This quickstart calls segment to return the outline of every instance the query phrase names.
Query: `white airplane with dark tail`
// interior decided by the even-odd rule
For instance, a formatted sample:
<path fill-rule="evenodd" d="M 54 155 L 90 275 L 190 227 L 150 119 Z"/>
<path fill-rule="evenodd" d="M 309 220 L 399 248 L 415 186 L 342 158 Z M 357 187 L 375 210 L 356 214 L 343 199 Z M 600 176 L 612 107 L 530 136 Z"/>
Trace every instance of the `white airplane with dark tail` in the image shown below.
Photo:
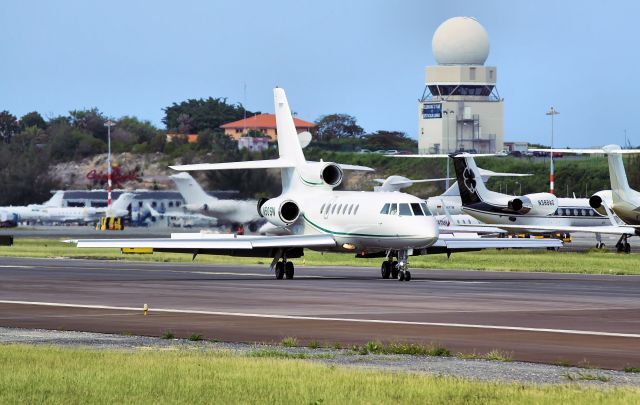
<path fill-rule="evenodd" d="M 288 229 L 291 235 L 281 236 L 244 236 L 232 234 L 173 234 L 171 238 L 153 239 L 105 239 L 76 241 L 79 248 L 151 248 L 155 251 L 197 254 L 215 254 L 272 258 L 271 266 L 277 279 L 294 278 L 294 265 L 289 259 L 301 257 L 305 248 L 322 251 L 345 252 L 361 257 L 384 257 L 381 269 L 382 278 L 396 277 L 400 280 L 410 280 L 409 261 L 410 256 L 423 254 L 510 247 L 535 248 L 560 247 L 562 242 L 555 240 L 524 240 L 497 238 L 463 238 L 452 235 L 440 237 L 438 225 L 421 199 L 401 192 L 333 191 L 341 183 L 345 170 L 373 171 L 369 168 L 335 163 L 306 161 L 297 134 L 284 90 L 277 87 L 274 92 L 279 158 L 270 160 L 174 166 L 173 169 L 181 171 L 204 170 L 260 169 L 281 168 L 282 192 L 278 197 L 259 202 L 259 211 L 270 224 Z"/>

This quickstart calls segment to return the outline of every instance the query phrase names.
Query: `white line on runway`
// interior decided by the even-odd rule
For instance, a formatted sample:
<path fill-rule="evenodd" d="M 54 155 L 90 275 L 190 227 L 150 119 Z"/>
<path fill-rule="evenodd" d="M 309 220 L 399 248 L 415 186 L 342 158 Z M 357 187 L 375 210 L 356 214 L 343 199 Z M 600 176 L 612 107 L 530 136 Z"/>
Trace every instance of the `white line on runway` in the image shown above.
<path fill-rule="evenodd" d="M 0 265 L 0 268 L 35 268 L 36 266 L 17 265 L 16 265 Z"/>
<path fill-rule="evenodd" d="M 174 309 L 160 308 L 150 308 L 149 312 L 190 314 L 203 315 L 243 317 L 321 321 L 385 324 L 465 328 L 484 329 L 552 333 L 567 334 L 613 337 L 640 338 L 640 334 L 576 330 L 522 327 L 474 324 L 426 322 L 369 319 L 347 318 L 339 318 L 308 316 L 265 314 L 230 312 Z M 124 307 L 97 305 L 44 302 L 22 301 L 0 300 L 0 304 L 10 304 L 89 309 L 121 310 L 122 311 L 142 311 L 142 307 Z"/>

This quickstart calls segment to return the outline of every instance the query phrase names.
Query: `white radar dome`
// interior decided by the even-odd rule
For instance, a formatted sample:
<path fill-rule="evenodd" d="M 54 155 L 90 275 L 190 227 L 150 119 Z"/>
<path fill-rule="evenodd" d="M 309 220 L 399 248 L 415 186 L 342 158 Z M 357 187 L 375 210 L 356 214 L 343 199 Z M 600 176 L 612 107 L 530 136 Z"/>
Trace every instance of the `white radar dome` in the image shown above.
<path fill-rule="evenodd" d="M 488 34 L 484 28 L 475 18 L 469 17 L 454 17 L 445 21 L 438 27 L 433 36 L 432 43 L 432 48 L 433 54 L 438 64 L 443 65 L 483 65 L 488 56 L 490 47 Z"/>

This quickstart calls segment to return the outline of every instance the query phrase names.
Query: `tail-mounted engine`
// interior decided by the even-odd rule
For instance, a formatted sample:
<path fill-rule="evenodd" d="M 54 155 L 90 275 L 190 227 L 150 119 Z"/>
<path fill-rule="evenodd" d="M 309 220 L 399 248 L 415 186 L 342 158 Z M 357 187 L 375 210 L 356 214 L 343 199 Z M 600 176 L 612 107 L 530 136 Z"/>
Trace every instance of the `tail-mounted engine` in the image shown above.
<path fill-rule="evenodd" d="M 333 188 L 339 186 L 343 179 L 343 171 L 340 166 L 334 163 L 320 162 L 307 162 L 300 170 L 300 175 L 304 183 L 308 185 L 315 186 L 324 185 Z"/>
<path fill-rule="evenodd" d="M 542 215 L 551 215 L 558 209 L 558 201 L 555 195 L 548 193 L 534 193 L 512 199 L 508 203 L 509 209 L 519 214 Z"/>
<path fill-rule="evenodd" d="M 592 195 L 589 199 L 589 205 L 601 215 L 606 216 L 607 213 L 604 207 L 605 203 L 610 209 L 612 205 L 612 196 L 610 190 L 603 190 Z"/>
<path fill-rule="evenodd" d="M 280 227 L 289 225 L 295 222 L 299 217 L 301 213 L 300 209 L 297 203 L 286 197 L 280 196 L 280 197 L 269 199 L 265 201 L 260 200 L 258 203 L 259 214 L 269 222 Z"/>

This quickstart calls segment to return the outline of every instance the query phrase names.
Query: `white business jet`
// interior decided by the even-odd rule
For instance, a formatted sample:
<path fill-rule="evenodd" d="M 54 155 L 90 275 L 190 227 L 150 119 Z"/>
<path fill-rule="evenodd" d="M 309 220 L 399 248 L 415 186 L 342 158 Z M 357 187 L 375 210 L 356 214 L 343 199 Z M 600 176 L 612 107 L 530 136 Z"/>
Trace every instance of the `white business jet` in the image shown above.
<path fill-rule="evenodd" d="M 190 211 L 196 212 L 206 216 L 215 218 L 218 225 L 229 225 L 240 224 L 245 225 L 252 231 L 257 230 L 264 221 L 260 216 L 257 209 L 257 201 L 220 199 L 206 193 L 200 185 L 189 173 L 182 172 L 169 176 L 175 183 L 180 193 L 185 200 L 185 208 Z"/>
<path fill-rule="evenodd" d="M 231 234 L 173 234 L 171 238 L 155 239 L 105 239 L 76 241 L 79 248 L 151 248 L 155 251 L 200 254 L 218 254 L 238 256 L 269 257 L 273 259 L 271 265 L 277 279 L 294 278 L 294 265 L 289 259 L 302 257 L 304 247 L 316 250 L 354 253 L 359 257 L 385 257 L 380 271 L 383 279 L 395 275 L 400 280 L 411 280 L 411 274 L 408 267 L 409 257 L 413 255 L 494 248 L 522 247 L 527 248 L 561 246 L 557 240 L 511 240 L 499 238 L 481 238 L 439 237 L 438 226 L 421 199 L 401 192 L 376 192 L 333 191 L 342 182 L 344 170 L 372 171 L 366 167 L 324 162 L 306 161 L 299 140 L 284 90 L 277 87 L 274 92 L 279 158 L 271 160 L 173 166 L 178 171 L 280 168 L 282 178 L 282 195 L 260 203 L 259 211 L 270 224 L 288 229 L 291 234 L 286 236 L 243 236 Z"/>
<path fill-rule="evenodd" d="M 558 198 L 550 193 L 536 193 L 519 196 L 513 196 L 492 191 L 487 189 L 472 155 L 460 154 L 453 157 L 455 170 L 463 207 L 463 211 L 485 223 L 505 229 L 534 233 L 555 231 L 562 232 L 579 232 L 619 235 L 624 244 L 620 251 L 631 252 L 627 237 L 639 234 L 637 228 L 619 225 L 606 206 L 604 216 L 590 206 L 587 198 Z"/>

